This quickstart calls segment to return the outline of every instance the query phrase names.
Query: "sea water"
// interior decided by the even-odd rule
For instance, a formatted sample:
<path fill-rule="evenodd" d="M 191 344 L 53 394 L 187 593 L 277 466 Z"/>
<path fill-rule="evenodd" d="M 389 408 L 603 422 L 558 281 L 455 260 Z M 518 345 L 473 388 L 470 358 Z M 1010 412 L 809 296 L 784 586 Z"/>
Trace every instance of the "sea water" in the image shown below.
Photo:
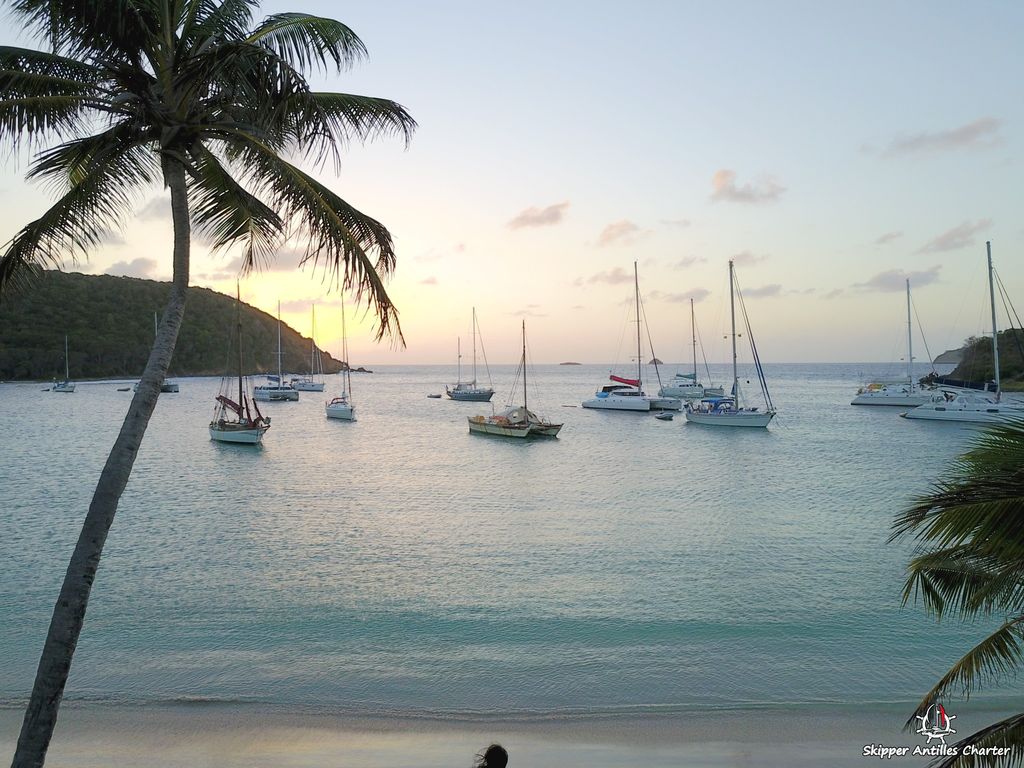
<path fill-rule="evenodd" d="M 901 608 L 901 591 L 911 542 L 887 543 L 894 516 L 943 476 L 976 432 L 972 427 L 898 419 L 899 408 L 850 407 L 857 383 L 879 368 L 866 365 L 779 365 L 766 368 L 779 414 L 767 430 L 704 427 L 642 414 L 583 410 L 577 406 L 607 380 L 607 366 L 538 366 L 531 379 L 530 408 L 566 425 L 557 439 L 522 441 L 468 434 L 466 416 L 490 412 L 490 405 L 426 398 L 442 390 L 454 371 L 440 367 L 387 367 L 353 377 L 357 423 L 326 420 L 323 403 L 340 389 L 340 378 L 329 375 L 325 393 L 302 393 L 300 402 L 260 405 L 274 421 L 262 448 L 211 443 L 207 430 L 219 379 L 182 378 L 180 394 L 162 394 L 106 545 L 67 690 L 67 700 L 261 702 L 286 708 L 366 715 L 559 716 L 761 706 L 914 701 L 990 626 L 933 621 L 914 603 Z M 39 384 L 0 385 L 0 701 L 17 707 L 28 695 L 53 604 L 96 480 L 132 395 L 111 382 L 81 383 L 73 395 L 44 392 Z M 513 384 L 514 366 L 491 366 L 498 407 Z"/>

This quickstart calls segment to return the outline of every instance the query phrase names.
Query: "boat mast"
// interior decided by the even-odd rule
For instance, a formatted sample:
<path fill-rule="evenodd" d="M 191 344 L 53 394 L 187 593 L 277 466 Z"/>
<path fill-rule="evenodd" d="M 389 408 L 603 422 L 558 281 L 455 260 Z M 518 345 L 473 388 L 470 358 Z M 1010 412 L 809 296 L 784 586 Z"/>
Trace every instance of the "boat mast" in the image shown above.
<path fill-rule="evenodd" d="M 65 380 L 66 382 L 70 380 L 69 371 L 69 355 L 68 336 L 66 333 L 65 338 L 65 355 L 66 373 Z"/>
<path fill-rule="evenodd" d="M 998 333 L 996 317 L 996 308 L 994 294 L 993 271 L 991 251 L 991 242 L 986 240 L 989 285 L 990 291 L 991 313 L 993 340 L 993 350 L 994 370 L 996 390 L 996 402 L 999 402 L 1001 393 L 1000 376 L 1000 368 L 998 344 Z"/>
<path fill-rule="evenodd" d="M 238 387 L 239 397 L 238 404 L 240 409 L 245 406 L 243 390 L 243 374 L 242 361 L 241 338 L 240 296 L 240 286 L 236 282 L 236 322 L 238 354 Z M 239 412 L 239 420 L 241 420 L 241 412 Z"/>
<path fill-rule="evenodd" d="M 155 337 L 158 336 L 158 331 L 157 312 L 154 312 L 154 333 Z"/>
<path fill-rule="evenodd" d="M 906 278 L 907 309 L 908 338 L 907 371 L 908 379 L 911 395 L 914 390 L 914 381 L 912 365 L 913 361 L 912 346 L 911 300 L 909 278 Z"/>
<path fill-rule="evenodd" d="M 694 302 L 693 298 L 690 299 L 691 309 L 691 327 L 692 337 L 693 359 L 693 383 L 696 384 L 697 380 L 697 366 L 696 349 L 697 345 L 695 327 Z"/>
<path fill-rule="evenodd" d="M 279 299 L 278 304 L 278 360 L 279 364 L 278 385 L 279 387 L 283 385 L 283 372 L 282 347 L 281 324 L 281 307 Z"/>
<path fill-rule="evenodd" d="M 525 411 L 527 407 L 527 384 L 526 379 L 527 375 L 526 366 L 525 328 L 525 318 L 522 321 L 522 357 L 523 379 L 523 407 Z"/>
<path fill-rule="evenodd" d="M 640 311 L 639 298 L 637 261 L 634 261 L 635 302 L 637 331 L 637 385 L 638 391 L 642 392 L 642 383 L 641 368 L 642 364 L 641 347 Z"/>
<path fill-rule="evenodd" d="M 733 374 L 733 389 L 734 407 L 738 408 L 739 404 L 738 381 L 737 354 L 736 347 L 736 332 L 734 303 L 735 297 L 733 272 L 734 270 L 734 263 L 730 259 L 729 264 L 731 325 Z"/>
<path fill-rule="evenodd" d="M 351 390 L 351 379 L 350 377 L 351 371 L 348 359 L 347 334 L 344 302 L 343 295 L 341 298 L 342 320 L 342 353 L 344 369 L 343 374 L 343 394 L 348 394 Z"/>
<path fill-rule="evenodd" d="M 311 345 L 310 378 L 312 378 L 315 372 L 314 362 L 315 346 L 315 303 L 312 307 Z"/>
<path fill-rule="evenodd" d="M 472 386 L 476 388 L 477 377 L 476 354 L 476 348 L 475 344 L 477 324 L 475 310 L 475 306 L 472 309 L 472 329 L 473 351 L 473 373 Z"/>
<path fill-rule="evenodd" d="M 457 337 L 457 360 L 458 370 L 457 381 L 457 385 L 461 383 L 461 357 L 462 359 L 461 350 L 461 337 Z"/>

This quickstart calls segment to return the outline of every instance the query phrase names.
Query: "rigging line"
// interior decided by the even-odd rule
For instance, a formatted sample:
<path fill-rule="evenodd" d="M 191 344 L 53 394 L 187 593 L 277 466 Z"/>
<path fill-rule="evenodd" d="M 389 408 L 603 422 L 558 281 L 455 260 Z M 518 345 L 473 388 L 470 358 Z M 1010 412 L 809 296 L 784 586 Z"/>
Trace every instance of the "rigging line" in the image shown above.
<path fill-rule="evenodd" d="M 479 340 L 481 352 L 484 360 L 485 369 L 488 379 L 488 387 L 493 390 L 493 382 L 490 375 L 488 362 L 482 336 L 479 330 L 479 324 L 474 314 L 475 328 L 475 337 Z"/>
<path fill-rule="evenodd" d="M 1017 324 L 1016 327 L 1018 329 L 1023 327 L 1020 319 L 1000 277 L 997 271 L 993 270 L 995 274 L 996 280 L 1001 292 L 1005 296 L 1005 300 L 1009 305 L 1011 311 L 1012 309 L 1012 315 Z"/>
<path fill-rule="evenodd" d="M 739 299 L 739 303 L 744 320 L 744 324 L 746 329 L 758 379 L 761 385 L 763 394 L 768 408 L 774 410 L 773 404 L 764 374 L 757 350 L 755 340 L 750 326 L 749 319 L 741 289 L 734 270 L 734 277 L 737 289 L 736 292 Z M 736 405 L 739 405 L 738 400 Z"/>
<path fill-rule="evenodd" d="M 911 295 L 911 304 L 915 318 L 917 322 L 919 331 L 929 362 L 932 372 L 935 372 L 933 362 L 934 358 L 931 353 L 923 329 L 923 325 L 920 320 L 916 303 Z M 913 360 L 909 361 L 912 371 Z"/>
<path fill-rule="evenodd" d="M 999 288 L 999 292 L 1010 326 L 1007 330 L 1011 331 L 1011 335 L 1015 342 L 1020 356 L 1024 361 L 1024 349 L 1017 329 L 1012 324 L 1013 320 L 1016 316 L 1016 311 L 1012 307 L 1012 303 L 999 276 L 996 273 L 996 282 Z M 1016 319 L 1019 325 L 1019 318 Z M 1000 369 L 1004 368 L 1001 364 Z"/>
<path fill-rule="evenodd" d="M 647 334 L 652 360 L 656 361 L 657 360 L 656 354 L 655 354 L 648 321 L 647 322 L 646 311 L 642 298 L 640 301 L 640 314 Z M 656 376 L 660 387 L 664 386 L 660 377 L 660 369 L 657 363 L 655 361 L 654 365 Z"/>
<path fill-rule="evenodd" d="M 697 338 L 706 372 L 708 384 L 713 384 L 708 363 L 706 357 L 705 349 L 704 349 L 701 335 L 698 327 L 694 324 Z"/>

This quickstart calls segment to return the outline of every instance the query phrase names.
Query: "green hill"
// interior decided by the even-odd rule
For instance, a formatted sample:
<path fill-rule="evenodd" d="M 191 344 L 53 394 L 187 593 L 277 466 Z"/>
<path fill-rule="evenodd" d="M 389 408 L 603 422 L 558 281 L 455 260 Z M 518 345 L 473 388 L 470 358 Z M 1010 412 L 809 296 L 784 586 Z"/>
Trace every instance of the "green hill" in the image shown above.
<path fill-rule="evenodd" d="M 26 289 L 3 299 L 0 309 L 0 380 L 64 378 L 64 335 L 70 338 L 70 375 L 74 379 L 141 376 L 154 338 L 153 312 L 162 313 L 170 288 L 170 283 L 127 277 L 46 271 Z M 237 370 L 235 298 L 195 286 L 189 291 L 184 318 L 169 375 L 220 375 Z M 243 359 L 247 374 L 277 371 L 277 318 L 243 302 L 241 309 Z M 282 326 L 283 366 L 285 373 L 308 371 L 311 341 L 286 325 Z M 323 363 L 326 373 L 337 373 L 342 364 L 324 352 Z"/>
<path fill-rule="evenodd" d="M 975 337 L 967 339 L 961 351 L 962 357 L 955 370 L 949 375 L 951 378 L 972 381 L 990 381 L 994 379 L 994 369 L 991 339 Z M 1009 329 L 999 333 L 1000 374 L 1003 388 L 1009 390 L 1024 390 L 1024 332 L 1020 329 Z"/>

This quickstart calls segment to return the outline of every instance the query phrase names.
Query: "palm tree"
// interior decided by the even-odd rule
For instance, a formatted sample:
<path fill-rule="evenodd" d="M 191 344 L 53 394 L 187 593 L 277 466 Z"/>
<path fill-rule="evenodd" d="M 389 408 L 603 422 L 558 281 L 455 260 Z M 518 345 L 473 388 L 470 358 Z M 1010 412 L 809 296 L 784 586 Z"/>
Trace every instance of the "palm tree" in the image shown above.
<path fill-rule="evenodd" d="M 13 762 L 17 768 L 43 765 L 104 544 L 166 373 L 183 315 L 189 279 L 190 233 L 195 229 L 218 252 L 235 245 L 243 254 L 245 271 L 267 262 L 290 236 L 306 244 L 305 259 L 325 269 L 333 285 L 354 291 L 376 314 L 378 337 L 403 342 L 396 313 L 382 282 L 396 264 L 392 238 L 383 224 L 360 212 L 292 161 L 306 160 L 317 166 L 334 159 L 349 142 L 398 134 L 408 143 L 416 123 L 402 106 L 384 99 L 310 90 L 308 73 L 346 70 L 367 54 L 362 41 L 343 23 L 302 13 L 280 13 L 254 23 L 255 0 L 9 0 L 13 20 L 37 38 L 46 50 L 0 47 L 0 138 L 15 150 L 36 149 L 27 177 L 49 184 L 59 195 L 50 209 L 18 232 L 0 254 L 0 291 L 24 281 L 42 268 L 77 261 L 129 218 L 141 192 L 161 182 L 169 191 L 173 226 L 173 283 L 157 337 L 140 384 L 99 480 L 55 606 Z"/>
<path fill-rule="evenodd" d="M 895 520 L 892 540 L 910 535 L 919 543 L 910 563 L 902 601 L 920 598 L 926 609 L 940 619 L 951 614 L 965 621 L 981 616 L 1002 616 L 1002 626 L 967 652 L 925 695 L 908 724 L 947 694 L 969 696 L 975 689 L 1014 674 L 1024 660 L 1024 421 L 989 427 L 955 463 L 949 479 L 937 483 L 930 493 L 919 498 Z M 957 746 L 1016 747 L 1011 754 L 1018 765 L 1024 757 L 1024 712 L 991 725 L 959 742 Z M 962 755 L 962 748 L 959 755 L 941 759 L 939 766 L 961 766 L 998 763 Z"/>

